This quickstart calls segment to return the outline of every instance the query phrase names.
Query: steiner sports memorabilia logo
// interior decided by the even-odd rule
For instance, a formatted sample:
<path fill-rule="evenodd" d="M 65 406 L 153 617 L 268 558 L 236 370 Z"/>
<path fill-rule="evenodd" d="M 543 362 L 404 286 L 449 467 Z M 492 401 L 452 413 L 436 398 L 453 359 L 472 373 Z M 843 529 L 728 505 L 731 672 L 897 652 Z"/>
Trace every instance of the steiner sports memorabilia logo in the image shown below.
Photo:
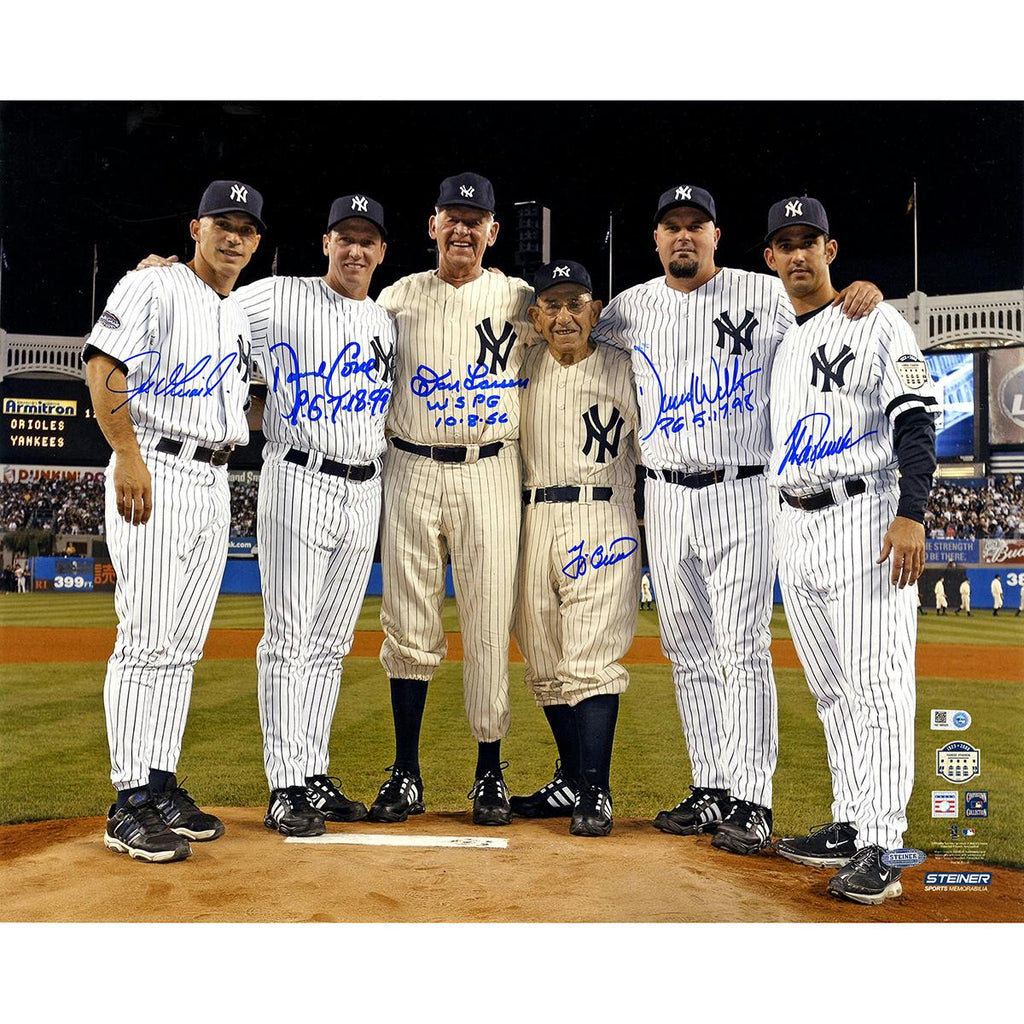
<path fill-rule="evenodd" d="M 987 890 L 992 883 L 993 872 L 927 872 L 924 879 L 924 887 L 926 891 L 960 891 Z"/>
<path fill-rule="evenodd" d="M 958 804 L 960 794 L 955 791 L 932 791 L 932 818 L 959 818 Z"/>
<path fill-rule="evenodd" d="M 899 849 L 886 851 L 881 858 L 882 863 L 890 867 L 900 868 L 921 865 L 926 859 L 925 852 L 911 848 Z"/>
<path fill-rule="evenodd" d="M 971 716 L 967 711 L 948 709 L 931 709 L 931 730 L 940 730 L 962 731 L 968 729 L 972 722 Z"/>
<path fill-rule="evenodd" d="M 980 750 L 963 741 L 952 741 L 936 751 L 936 773 L 951 783 L 957 784 L 969 781 L 981 773 Z"/>
<path fill-rule="evenodd" d="M 988 818 L 989 799 L 987 791 L 967 791 L 964 796 L 964 804 L 965 808 L 964 815 L 968 818 Z"/>

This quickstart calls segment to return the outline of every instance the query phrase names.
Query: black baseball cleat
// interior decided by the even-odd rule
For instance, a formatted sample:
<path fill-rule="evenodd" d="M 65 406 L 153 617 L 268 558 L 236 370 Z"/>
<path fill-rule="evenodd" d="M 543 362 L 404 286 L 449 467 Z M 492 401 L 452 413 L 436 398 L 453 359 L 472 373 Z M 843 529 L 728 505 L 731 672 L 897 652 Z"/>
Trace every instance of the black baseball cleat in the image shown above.
<path fill-rule="evenodd" d="M 734 800 L 724 819 L 718 826 L 711 845 L 717 849 L 736 854 L 744 855 L 756 853 L 771 843 L 772 811 L 768 808 L 748 801 Z"/>
<path fill-rule="evenodd" d="M 778 840 L 774 847 L 780 856 L 800 864 L 818 867 L 840 867 L 846 864 L 856 851 L 855 842 L 857 830 L 850 822 L 834 822 L 816 826 L 804 837 L 789 837 Z"/>
<path fill-rule="evenodd" d="M 159 793 L 152 793 L 152 800 L 165 825 L 172 831 L 193 841 L 213 841 L 224 834 L 225 828 L 220 819 L 199 809 L 187 791 L 180 785 L 175 785 L 172 789 Z"/>
<path fill-rule="evenodd" d="M 306 778 L 307 795 L 310 805 L 322 815 L 326 821 L 337 822 L 354 822 L 367 818 L 367 808 L 363 803 L 349 799 L 342 791 L 339 779 L 324 775 L 317 775 Z"/>
<path fill-rule="evenodd" d="M 581 790 L 573 810 L 569 832 L 575 836 L 601 837 L 609 834 L 613 826 L 612 801 L 610 792 L 597 786 L 590 786 Z"/>
<path fill-rule="evenodd" d="M 561 770 L 560 764 L 557 760 L 553 779 L 530 796 L 512 796 L 509 802 L 514 815 L 527 818 L 540 818 L 572 816 L 578 791 L 573 781 L 564 776 Z"/>
<path fill-rule="evenodd" d="M 728 812 L 731 802 L 727 790 L 690 786 L 691 794 L 673 808 L 659 812 L 653 821 L 654 827 L 668 833 L 683 836 L 714 833 Z"/>
<path fill-rule="evenodd" d="M 304 786 L 294 786 L 272 790 L 264 823 L 265 827 L 286 836 L 311 837 L 322 835 L 327 831 L 323 815 L 311 806 Z"/>
<path fill-rule="evenodd" d="M 411 774 L 392 765 L 387 770 L 392 772 L 391 776 L 381 787 L 366 816 L 366 820 L 376 822 L 395 823 L 404 821 L 408 816 L 425 813 L 423 782 L 420 776 Z"/>
<path fill-rule="evenodd" d="M 872 845 L 856 851 L 848 863 L 828 881 L 828 894 L 867 905 L 881 904 L 885 899 L 898 897 L 902 894 L 901 869 L 884 865 L 881 860 L 884 851 L 880 846 Z"/>
<path fill-rule="evenodd" d="M 127 853 L 130 858 L 159 863 L 186 859 L 192 852 L 187 838 L 168 829 L 148 792 L 139 792 L 129 797 L 128 803 L 118 811 L 115 804 L 109 808 L 104 836 L 104 845 L 115 852 Z"/>
<path fill-rule="evenodd" d="M 475 825 L 509 825 L 512 821 L 512 810 L 510 804 L 508 788 L 499 769 L 499 772 L 489 771 L 476 781 L 466 797 L 473 799 L 472 820 Z"/>

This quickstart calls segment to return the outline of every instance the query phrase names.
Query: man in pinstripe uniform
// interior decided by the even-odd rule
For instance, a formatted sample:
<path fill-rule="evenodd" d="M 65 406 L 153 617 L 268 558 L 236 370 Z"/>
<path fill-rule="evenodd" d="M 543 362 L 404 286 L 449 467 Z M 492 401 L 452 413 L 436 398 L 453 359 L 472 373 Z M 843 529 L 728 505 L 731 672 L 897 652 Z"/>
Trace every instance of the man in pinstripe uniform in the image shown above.
<path fill-rule="evenodd" d="M 829 268 L 838 251 L 822 203 L 804 195 L 776 202 L 769 212 L 765 260 L 779 275 L 796 312 L 795 321 L 779 348 L 772 374 L 770 481 L 784 500 L 778 524 L 779 573 L 787 617 L 824 729 L 834 794 L 832 822 L 804 836 L 779 840 L 778 853 L 802 864 L 841 867 L 827 887 L 831 895 L 874 905 L 901 894 L 900 867 L 886 862 L 885 852 L 902 847 L 914 771 L 916 601 L 912 587 L 924 570 L 925 552 L 924 514 L 935 465 L 935 388 L 910 328 L 892 306 L 880 305 L 866 318 L 852 323 L 835 309 Z"/>
<path fill-rule="evenodd" d="M 529 313 L 544 342 L 528 349 L 521 372 L 531 381 L 521 400 L 521 448 L 524 470 L 524 514 L 515 633 L 526 662 L 525 677 L 552 730 L 560 756 L 554 779 L 529 797 L 511 797 L 512 812 L 523 817 L 571 816 L 570 833 L 581 836 L 607 836 L 613 824 L 609 773 L 619 697 L 629 683 L 628 671 L 619 663 L 631 644 L 638 615 L 636 595 L 640 575 L 639 536 L 634 501 L 638 418 L 629 353 L 589 338 L 602 306 L 592 298 L 591 276 L 581 264 L 565 260 L 543 265 L 534 276 L 536 300 Z"/>
<path fill-rule="evenodd" d="M 770 655 L 770 622 L 775 565 L 772 549 L 772 513 L 763 471 L 770 449 L 767 382 L 776 346 L 792 320 L 792 311 L 778 282 L 770 277 L 715 266 L 715 252 L 720 236 L 713 196 L 696 185 L 682 184 L 660 195 L 654 222 L 654 240 L 665 275 L 625 291 L 610 302 L 594 334 L 631 349 L 641 417 L 640 447 L 647 478 L 645 492 L 650 565 L 659 603 L 662 648 L 673 664 L 673 678 L 694 780 L 690 796 L 655 818 L 656 827 L 679 836 L 714 832 L 713 846 L 738 854 L 755 853 L 771 841 L 772 778 L 777 758 L 777 707 Z M 881 298 L 874 286 L 866 285 L 844 293 L 847 311 L 859 313 Z"/>
<path fill-rule="evenodd" d="M 265 631 L 257 649 L 259 705 L 270 799 L 264 825 L 285 835 L 312 836 L 323 834 L 326 821 L 350 822 L 366 817 L 366 806 L 345 796 L 337 779 L 328 775 L 330 730 L 340 690 L 343 658 L 351 648 L 355 624 L 365 591 L 379 526 L 381 495 L 380 467 L 395 358 L 395 328 L 390 316 L 367 297 L 371 278 L 387 251 L 383 206 L 368 195 L 350 194 L 333 201 L 322 243 L 329 264 L 324 277 L 270 277 L 239 289 L 234 295 L 250 320 L 254 376 L 267 396 L 262 419 L 266 439 L 257 508 Z M 168 265 L 174 260 L 150 256 L 142 265 Z"/>
<path fill-rule="evenodd" d="M 482 269 L 483 257 L 498 235 L 493 187 L 486 178 L 467 172 L 444 179 L 427 230 L 437 244 L 438 269 L 405 277 L 382 291 L 377 302 L 395 316 L 398 333 L 396 380 L 388 426 L 391 445 L 385 457 L 385 508 L 381 544 L 384 581 L 381 621 L 385 636 L 380 659 L 390 678 L 396 741 L 396 759 L 369 812 L 370 821 L 398 822 L 425 809 L 419 758 L 419 737 L 428 683 L 447 650 L 441 615 L 445 586 L 445 564 L 450 558 L 464 649 L 463 676 L 466 713 L 479 750 L 472 791 L 474 824 L 506 825 L 512 818 L 500 757 L 500 742 L 509 728 L 508 657 L 521 510 L 518 438 L 520 392 L 528 383 L 520 372 L 523 343 L 533 332 L 527 314 L 533 291 L 524 281 Z"/>
<path fill-rule="evenodd" d="M 113 451 L 106 479 L 106 536 L 116 574 L 117 639 L 106 672 L 104 700 L 116 801 L 109 811 L 104 840 L 106 847 L 151 862 L 181 860 L 191 855 L 189 840 L 213 840 L 225 832 L 222 822 L 199 809 L 175 778 L 190 698 L 194 664 L 201 658 L 226 560 L 231 505 L 225 464 L 234 445 L 246 442 L 250 341 L 247 318 L 229 293 L 258 245 L 263 228 L 261 194 L 238 181 L 214 181 L 206 190 L 189 230 L 196 246 L 190 263 L 132 273 L 118 283 L 83 349 L 88 384 L 99 424 Z"/>

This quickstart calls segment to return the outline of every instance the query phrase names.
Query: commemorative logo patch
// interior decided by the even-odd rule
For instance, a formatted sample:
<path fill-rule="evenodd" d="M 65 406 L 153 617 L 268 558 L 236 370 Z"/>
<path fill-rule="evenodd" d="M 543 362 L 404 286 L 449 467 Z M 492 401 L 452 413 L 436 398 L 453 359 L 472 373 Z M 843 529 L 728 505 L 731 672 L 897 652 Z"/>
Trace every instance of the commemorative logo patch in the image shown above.
<path fill-rule="evenodd" d="M 100 317 L 98 322 L 102 326 L 115 331 L 121 327 L 121 322 L 117 316 L 112 312 L 108 310 L 104 310 Z"/>
<path fill-rule="evenodd" d="M 936 774 L 950 782 L 956 784 L 967 782 L 980 774 L 980 750 L 963 741 L 952 741 L 936 751 Z"/>
<path fill-rule="evenodd" d="M 899 357 L 896 364 L 896 371 L 902 382 L 909 390 L 919 390 L 930 380 L 926 364 L 922 358 L 909 354 L 904 354 Z"/>

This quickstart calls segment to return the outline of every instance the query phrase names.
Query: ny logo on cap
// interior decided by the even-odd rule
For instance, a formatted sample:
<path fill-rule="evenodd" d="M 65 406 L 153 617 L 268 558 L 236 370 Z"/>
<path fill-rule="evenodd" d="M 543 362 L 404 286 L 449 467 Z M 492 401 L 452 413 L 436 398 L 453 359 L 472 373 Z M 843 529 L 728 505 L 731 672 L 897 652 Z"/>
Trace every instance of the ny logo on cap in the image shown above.
<path fill-rule="evenodd" d="M 474 186 L 470 186 L 462 185 L 460 188 L 460 194 L 464 197 L 473 197 L 475 189 Z"/>
<path fill-rule="evenodd" d="M 570 270 L 569 266 L 557 266 L 553 268 L 552 275 L 554 277 L 570 277 Z"/>
<path fill-rule="evenodd" d="M 678 200 L 688 200 L 692 198 L 692 190 L 691 186 L 681 186 L 676 189 L 675 198 Z"/>
<path fill-rule="evenodd" d="M 798 200 L 794 200 L 786 203 L 785 214 L 786 217 L 801 216 L 803 215 L 802 203 Z"/>
<path fill-rule="evenodd" d="M 363 212 L 367 212 L 367 198 L 357 195 L 352 197 L 352 201 L 351 208 L 354 210 L 358 210 Z"/>
<path fill-rule="evenodd" d="M 247 189 L 244 185 L 236 184 L 232 186 L 230 193 L 230 199 L 239 201 L 243 203 L 247 203 Z"/>

